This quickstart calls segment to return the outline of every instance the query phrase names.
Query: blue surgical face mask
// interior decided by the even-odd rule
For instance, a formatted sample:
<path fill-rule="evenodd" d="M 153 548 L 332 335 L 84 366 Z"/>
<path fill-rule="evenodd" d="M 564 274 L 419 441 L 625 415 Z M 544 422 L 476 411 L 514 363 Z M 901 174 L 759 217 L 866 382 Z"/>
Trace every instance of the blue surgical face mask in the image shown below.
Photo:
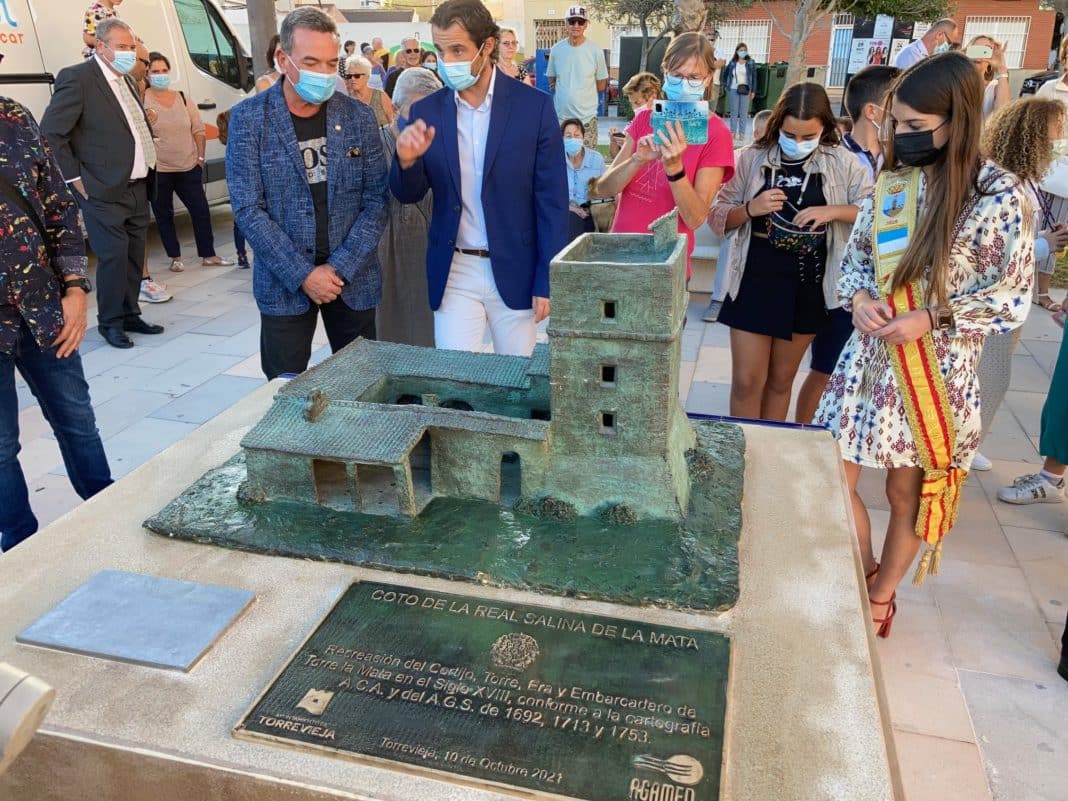
<path fill-rule="evenodd" d="M 944 41 L 936 46 L 934 50 L 935 54 L 939 54 L 950 51 L 950 45 L 948 41 Z"/>
<path fill-rule="evenodd" d="M 705 89 L 705 82 L 702 80 L 686 79 L 676 75 L 668 74 L 665 78 L 663 86 L 665 97 L 672 101 L 699 101 L 704 99 Z"/>
<path fill-rule="evenodd" d="M 443 62 L 439 74 L 445 86 L 457 92 L 461 92 L 473 86 L 477 81 L 479 76 L 471 72 L 473 61 L 449 62 Z M 481 45 L 475 57 L 482 52 Z"/>
<path fill-rule="evenodd" d="M 307 70 L 299 69 L 299 80 L 293 83 L 293 88 L 304 101 L 311 104 L 319 105 L 329 100 L 336 90 L 337 78 L 337 73 L 333 72 L 326 74 Z"/>
<path fill-rule="evenodd" d="M 819 139 L 800 141 L 789 138 L 784 132 L 780 132 L 779 137 L 779 145 L 782 152 L 787 158 L 794 159 L 806 158 L 816 150 L 819 145 Z"/>
<path fill-rule="evenodd" d="M 436 73 L 438 69 L 438 61 L 426 61 L 423 66 L 428 69 Z"/>
<path fill-rule="evenodd" d="M 137 62 L 136 54 L 132 51 L 118 51 L 112 50 L 114 58 L 111 64 L 116 71 L 123 75 L 127 74 L 133 69 Z"/>
<path fill-rule="evenodd" d="M 569 157 L 573 157 L 579 154 L 582 150 L 584 145 L 582 139 L 572 138 L 564 138 L 564 146 L 565 152 Z"/>
<path fill-rule="evenodd" d="M 171 81 L 171 76 L 168 74 L 154 74 L 149 76 L 149 81 L 151 86 L 156 89 L 163 90 L 167 89 L 170 85 Z"/>
<path fill-rule="evenodd" d="M 738 50 L 737 55 L 739 59 L 745 59 L 747 56 L 747 51 L 743 49 L 743 50 Z"/>

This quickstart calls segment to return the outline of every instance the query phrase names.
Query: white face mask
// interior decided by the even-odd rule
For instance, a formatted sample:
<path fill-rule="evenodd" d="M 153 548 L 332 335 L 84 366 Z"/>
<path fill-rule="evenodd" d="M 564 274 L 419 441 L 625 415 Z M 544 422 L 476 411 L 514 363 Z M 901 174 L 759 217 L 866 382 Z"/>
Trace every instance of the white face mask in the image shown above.
<path fill-rule="evenodd" d="M 1068 139 L 1062 138 L 1060 139 L 1052 140 L 1051 144 L 1054 158 L 1058 158 L 1068 154 Z"/>

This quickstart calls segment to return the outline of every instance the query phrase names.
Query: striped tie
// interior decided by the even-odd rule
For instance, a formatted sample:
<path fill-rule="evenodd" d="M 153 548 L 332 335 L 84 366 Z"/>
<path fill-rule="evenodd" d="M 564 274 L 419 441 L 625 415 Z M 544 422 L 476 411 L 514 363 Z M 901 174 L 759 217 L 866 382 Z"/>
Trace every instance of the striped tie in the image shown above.
<path fill-rule="evenodd" d="M 156 164 L 156 152 L 151 134 L 141 106 L 135 97 L 126 78 L 120 78 L 119 83 L 123 102 L 130 117 L 133 121 L 136 133 L 140 140 L 148 169 L 154 169 Z"/>

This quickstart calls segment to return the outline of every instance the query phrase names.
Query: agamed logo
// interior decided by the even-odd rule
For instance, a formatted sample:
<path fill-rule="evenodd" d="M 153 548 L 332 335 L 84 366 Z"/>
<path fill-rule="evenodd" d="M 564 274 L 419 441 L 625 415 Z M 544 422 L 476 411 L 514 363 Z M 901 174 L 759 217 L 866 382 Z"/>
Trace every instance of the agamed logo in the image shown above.
<path fill-rule="evenodd" d="M 633 777 L 629 787 L 629 801 L 696 801 L 696 792 L 694 788 L 702 779 L 704 775 L 703 765 L 692 756 L 680 754 L 665 758 L 659 758 L 646 754 L 633 757 L 631 766 L 638 772 L 660 774 L 656 779 Z"/>

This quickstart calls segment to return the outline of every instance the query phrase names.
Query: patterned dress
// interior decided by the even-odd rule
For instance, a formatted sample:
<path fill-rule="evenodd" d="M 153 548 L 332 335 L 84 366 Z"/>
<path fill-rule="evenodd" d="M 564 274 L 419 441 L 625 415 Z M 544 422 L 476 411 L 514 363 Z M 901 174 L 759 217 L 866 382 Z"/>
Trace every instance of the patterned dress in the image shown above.
<path fill-rule="evenodd" d="M 934 346 L 946 387 L 957 432 L 953 465 L 968 469 L 981 439 L 980 399 L 977 370 L 984 338 L 1020 327 L 1028 313 L 1034 272 L 1033 253 L 1034 232 L 1032 211 L 1025 191 L 1014 176 L 987 162 L 980 171 L 978 185 L 985 190 L 971 196 L 958 220 L 948 276 L 948 293 L 956 328 L 933 332 Z M 815 422 L 829 429 L 838 440 L 844 460 L 875 468 L 921 467 L 886 345 L 878 338 L 855 331 L 844 349 L 821 401 Z M 837 293 L 848 311 L 854 294 L 865 289 L 877 298 L 872 248 L 873 200 L 869 198 L 861 207 L 844 259 Z M 919 200 L 923 209 L 925 183 L 922 179 Z"/>
<path fill-rule="evenodd" d="M 84 14 L 83 27 L 83 33 L 95 36 L 96 28 L 97 24 L 103 20 L 118 16 L 116 10 L 108 8 L 99 2 L 92 2 Z M 94 48 L 88 46 L 84 46 L 82 52 L 83 58 L 88 58 L 94 54 Z"/>

